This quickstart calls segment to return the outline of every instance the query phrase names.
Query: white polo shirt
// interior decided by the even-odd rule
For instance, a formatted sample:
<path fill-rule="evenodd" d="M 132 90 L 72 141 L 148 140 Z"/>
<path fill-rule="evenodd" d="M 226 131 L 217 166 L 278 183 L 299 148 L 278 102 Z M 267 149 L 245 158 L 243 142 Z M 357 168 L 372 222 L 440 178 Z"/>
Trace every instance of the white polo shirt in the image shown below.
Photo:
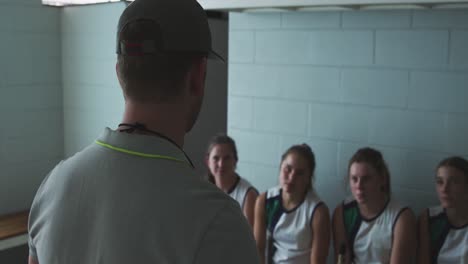
<path fill-rule="evenodd" d="M 249 227 L 237 204 L 216 187 L 198 177 L 179 148 L 165 139 L 154 136 L 140 135 L 114 131 L 107 128 L 97 141 L 80 152 L 57 165 L 44 180 L 37 193 L 32 206 L 29 221 L 29 237 L 30 255 L 41 264 L 75 264 L 181 263 L 259 263 L 254 240 Z"/>

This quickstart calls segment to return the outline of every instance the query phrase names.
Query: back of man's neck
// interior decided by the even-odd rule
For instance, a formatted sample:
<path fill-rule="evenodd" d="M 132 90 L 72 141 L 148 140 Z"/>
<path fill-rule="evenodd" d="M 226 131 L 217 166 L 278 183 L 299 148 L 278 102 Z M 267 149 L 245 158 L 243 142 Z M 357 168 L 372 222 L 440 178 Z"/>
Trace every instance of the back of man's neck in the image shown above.
<path fill-rule="evenodd" d="M 185 129 L 183 116 L 180 110 L 175 109 L 174 105 L 155 105 L 126 103 L 126 105 L 122 123 L 129 124 L 134 124 L 138 123 L 144 125 L 147 130 L 153 131 L 161 134 L 167 137 L 173 141 L 179 146 L 182 147 L 184 143 Z M 140 130 L 136 129 L 133 133 L 150 134 L 148 131 Z"/>

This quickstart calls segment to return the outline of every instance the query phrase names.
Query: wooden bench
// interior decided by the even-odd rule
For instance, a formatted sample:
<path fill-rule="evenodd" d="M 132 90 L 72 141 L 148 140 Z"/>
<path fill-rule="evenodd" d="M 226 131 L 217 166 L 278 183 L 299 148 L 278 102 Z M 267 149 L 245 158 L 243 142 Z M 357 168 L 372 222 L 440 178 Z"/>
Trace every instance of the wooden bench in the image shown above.
<path fill-rule="evenodd" d="M 29 211 L 20 212 L 3 216 L 0 216 L 0 250 L 4 250 L 10 248 L 21 245 L 26 244 L 28 239 L 27 233 L 28 219 Z"/>

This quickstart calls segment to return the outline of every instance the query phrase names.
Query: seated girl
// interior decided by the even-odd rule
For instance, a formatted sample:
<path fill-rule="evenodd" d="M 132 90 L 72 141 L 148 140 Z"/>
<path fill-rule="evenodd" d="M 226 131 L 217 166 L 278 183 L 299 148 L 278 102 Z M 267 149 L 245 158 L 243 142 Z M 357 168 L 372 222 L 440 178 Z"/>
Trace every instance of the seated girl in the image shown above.
<path fill-rule="evenodd" d="M 208 180 L 229 195 L 238 202 L 249 224 L 253 227 L 255 202 L 258 195 L 257 191 L 249 182 L 238 175 L 235 170 L 238 159 L 237 150 L 234 140 L 226 135 L 217 135 L 211 139 L 206 156 L 206 163 L 209 170 L 208 175 Z"/>
<path fill-rule="evenodd" d="M 460 157 L 450 157 L 441 161 L 437 167 L 437 173 L 435 179 L 436 191 L 441 205 L 426 209 L 420 216 L 420 232 L 419 263 L 434 263 L 455 264 L 468 263 L 468 161 Z"/>
<path fill-rule="evenodd" d="M 330 220 L 328 208 L 319 198 L 313 190 L 312 185 L 315 167 L 315 157 L 310 147 L 305 144 L 291 146 L 282 156 L 280 166 L 279 179 L 280 185 L 270 189 L 265 193 L 261 194 L 257 200 L 255 208 L 255 222 L 254 233 L 262 263 L 284 263 L 293 264 L 326 263 L 329 248 L 330 236 Z"/>
<path fill-rule="evenodd" d="M 352 195 L 336 208 L 333 217 L 333 228 L 335 255 L 341 254 L 344 258 L 344 263 L 389 263 L 396 264 L 413 263 L 416 247 L 415 217 L 409 208 L 401 206 L 391 197 L 390 186 L 390 173 L 381 153 L 373 148 L 362 148 L 355 153 L 349 162 L 348 169 L 348 179 Z"/>

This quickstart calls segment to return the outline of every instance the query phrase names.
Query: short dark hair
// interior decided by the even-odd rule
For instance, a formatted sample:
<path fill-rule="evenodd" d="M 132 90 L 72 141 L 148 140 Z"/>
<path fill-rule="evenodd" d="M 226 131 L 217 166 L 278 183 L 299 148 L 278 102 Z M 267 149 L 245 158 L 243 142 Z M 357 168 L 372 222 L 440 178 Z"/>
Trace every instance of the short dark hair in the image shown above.
<path fill-rule="evenodd" d="M 349 171 L 353 163 L 365 163 L 369 165 L 376 170 L 377 173 L 382 176 L 386 176 L 385 186 L 383 186 L 383 190 L 387 195 L 391 196 L 390 173 L 388 167 L 385 161 L 381 152 L 375 149 L 368 147 L 358 149 L 355 153 L 351 158 L 348 165 L 348 179 L 349 177 Z"/>
<path fill-rule="evenodd" d="M 119 54 L 117 62 L 121 85 L 125 96 L 134 100 L 142 102 L 152 101 L 161 102 L 171 101 L 175 97 L 180 94 L 186 75 L 193 64 L 202 57 L 206 57 L 206 54 L 191 53 L 185 52 L 163 52 L 156 54 Z M 156 23 L 150 20 L 137 20 L 126 25 L 122 30 L 118 36 L 119 40 L 130 44 L 139 43 L 150 40 L 157 42 L 162 42 L 161 32 Z"/>
<path fill-rule="evenodd" d="M 451 167 L 456 169 L 463 173 L 465 177 L 467 184 L 468 182 L 468 161 L 465 159 L 459 156 L 452 156 L 442 160 L 438 165 L 436 169 L 438 170 L 439 168 L 444 167 Z"/>

